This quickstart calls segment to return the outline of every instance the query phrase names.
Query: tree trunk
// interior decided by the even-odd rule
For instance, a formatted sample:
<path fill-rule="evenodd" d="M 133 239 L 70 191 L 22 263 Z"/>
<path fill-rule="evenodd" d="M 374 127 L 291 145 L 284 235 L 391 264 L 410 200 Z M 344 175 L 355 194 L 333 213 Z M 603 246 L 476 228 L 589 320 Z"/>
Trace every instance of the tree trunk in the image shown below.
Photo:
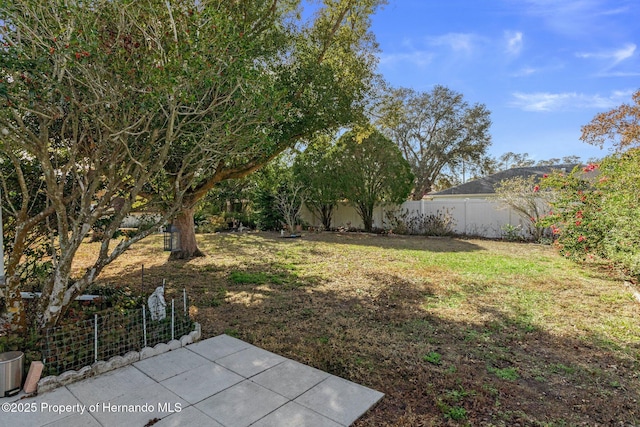
<path fill-rule="evenodd" d="M 183 259 L 189 259 L 204 256 L 204 253 L 199 250 L 196 239 L 194 218 L 195 206 L 182 207 L 183 208 L 173 221 L 173 225 L 176 227 L 179 234 L 179 241 L 180 246 L 178 250 L 173 249 L 170 256 L 170 260 Z"/>
<path fill-rule="evenodd" d="M 24 303 L 22 299 L 19 286 L 15 286 L 13 277 L 7 277 L 6 287 L 4 288 L 5 296 L 5 307 L 0 317 L 0 333 L 6 327 L 10 332 L 23 334 L 27 332 L 27 321 Z"/>
<path fill-rule="evenodd" d="M 331 225 L 334 207 L 333 205 L 329 204 L 323 204 L 320 209 L 322 220 L 323 226 L 325 230 L 329 230 L 331 229 Z"/>
<path fill-rule="evenodd" d="M 368 206 L 365 204 L 359 206 L 357 210 L 359 211 L 362 221 L 363 221 L 364 231 L 368 232 L 372 232 L 373 220 L 373 212 L 374 206 Z"/>
<path fill-rule="evenodd" d="M 364 231 L 369 232 L 373 231 L 372 230 L 373 222 L 372 216 L 368 216 L 364 218 L 363 219 Z"/>
<path fill-rule="evenodd" d="M 432 185 L 430 181 L 426 180 L 419 180 L 416 184 L 415 189 L 412 195 L 412 200 L 417 201 L 422 200 L 425 195 L 432 191 Z"/>

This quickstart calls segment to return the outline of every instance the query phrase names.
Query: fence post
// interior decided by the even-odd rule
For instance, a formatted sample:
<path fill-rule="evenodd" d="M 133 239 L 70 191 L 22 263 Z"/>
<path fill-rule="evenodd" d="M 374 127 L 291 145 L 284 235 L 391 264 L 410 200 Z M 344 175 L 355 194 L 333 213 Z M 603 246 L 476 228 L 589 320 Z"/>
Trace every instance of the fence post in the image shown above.
<path fill-rule="evenodd" d="M 96 363 L 98 360 L 98 314 L 94 314 L 94 357 Z"/>
<path fill-rule="evenodd" d="M 143 348 L 146 347 L 147 347 L 147 337 L 146 318 L 146 308 L 144 304 L 143 304 L 142 308 L 143 322 Z"/>
<path fill-rule="evenodd" d="M 171 310 L 171 339 L 174 340 L 175 336 L 175 320 L 174 303 L 174 299 L 172 299 Z"/>
<path fill-rule="evenodd" d="M 469 198 L 465 198 L 464 201 L 464 229 L 463 233 L 466 234 L 467 234 L 467 230 L 468 220 L 467 216 L 468 214 L 468 204 Z"/>
<path fill-rule="evenodd" d="M 187 301 L 186 288 L 183 288 L 183 310 L 184 317 L 187 317 Z"/>

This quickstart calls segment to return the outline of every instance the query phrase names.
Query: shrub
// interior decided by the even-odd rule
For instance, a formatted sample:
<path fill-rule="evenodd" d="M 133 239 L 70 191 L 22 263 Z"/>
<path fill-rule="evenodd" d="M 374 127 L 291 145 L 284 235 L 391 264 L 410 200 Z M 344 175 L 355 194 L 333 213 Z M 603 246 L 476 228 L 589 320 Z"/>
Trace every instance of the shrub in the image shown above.
<path fill-rule="evenodd" d="M 408 210 L 403 211 L 401 210 L 395 210 L 393 211 L 385 211 L 385 222 L 388 228 L 395 234 L 405 235 L 406 234 L 412 234 L 408 224 L 411 218 Z"/>
<path fill-rule="evenodd" d="M 435 214 L 427 215 L 422 218 L 419 218 L 419 228 L 422 232 L 422 234 L 429 236 L 447 236 L 453 234 L 453 230 L 455 226 L 455 221 L 449 210 L 442 212 L 438 209 Z"/>
<path fill-rule="evenodd" d="M 521 229 L 521 225 L 515 226 L 511 224 L 505 224 L 501 227 L 503 239 L 510 241 L 521 241 L 522 239 Z"/>
<path fill-rule="evenodd" d="M 393 233 L 398 234 L 409 234 L 433 236 L 443 236 L 452 235 L 455 225 L 455 221 L 449 210 L 443 211 L 437 210 L 435 214 L 419 214 L 405 210 L 389 211 L 385 212 L 386 219 L 385 221 Z"/>
<path fill-rule="evenodd" d="M 607 157 L 600 165 L 590 165 L 583 169 L 576 168 L 568 175 L 557 173 L 545 178 L 542 184 L 558 190 L 558 198 L 552 203 L 553 209 L 552 214 L 542 220 L 553 228 L 556 243 L 562 254 L 576 260 L 581 260 L 595 256 L 605 258 L 625 268 L 633 275 L 640 276 L 640 212 L 637 208 L 637 196 L 640 192 L 640 149 L 632 149 L 624 153 Z"/>
<path fill-rule="evenodd" d="M 224 216 L 220 215 L 210 215 L 197 226 L 197 231 L 200 233 L 212 233 L 228 229 L 227 222 Z"/>
<path fill-rule="evenodd" d="M 537 175 L 533 175 L 526 177 L 518 176 L 502 180 L 495 187 L 496 196 L 504 205 L 509 207 L 515 211 L 522 219 L 526 228 L 525 230 L 515 229 L 511 226 L 507 225 L 503 227 L 504 236 L 507 240 L 514 241 L 523 239 L 523 231 L 535 241 L 540 241 L 548 231 L 539 221 L 548 211 L 549 203 L 554 197 L 553 191 L 541 191 Z"/>
<path fill-rule="evenodd" d="M 552 210 L 549 215 L 541 219 L 542 223 L 551 227 L 557 246 L 562 254 L 575 260 L 584 260 L 588 255 L 600 252 L 603 235 L 602 229 L 604 224 L 603 218 L 599 213 L 599 205 L 603 195 L 594 185 L 594 178 L 584 174 L 582 169 L 576 168 L 570 173 L 555 172 L 542 180 L 541 187 L 556 189 L 556 197 L 552 203 Z M 591 171 L 595 170 L 597 166 L 589 166 Z"/>

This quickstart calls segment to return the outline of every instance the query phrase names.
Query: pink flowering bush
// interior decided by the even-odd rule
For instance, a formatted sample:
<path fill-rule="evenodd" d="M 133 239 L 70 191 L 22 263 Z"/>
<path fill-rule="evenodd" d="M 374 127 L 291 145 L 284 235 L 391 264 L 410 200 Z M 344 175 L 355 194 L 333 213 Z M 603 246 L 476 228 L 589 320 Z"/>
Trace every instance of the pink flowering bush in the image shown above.
<path fill-rule="evenodd" d="M 598 216 L 599 202 L 602 193 L 594 186 L 593 174 L 587 174 L 580 168 L 576 168 L 570 173 L 554 172 L 542 180 L 541 187 L 554 190 L 555 196 L 551 203 L 553 212 L 541 219 L 542 223 L 552 228 L 555 241 L 563 255 L 579 260 L 597 251 L 604 236 L 602 230 L 607 228 L 602 223 L 602 218 Z M 598 167 L 594 165 L 589 171 L 594 172 Z"/>
<path fill-rule="evenodd" d="M 592 164 L 582 168 L 576 168 L 570 174 L 554 173 L 543 179 L 540 185 L 542 189 L 554 189 L 556 196 L 552 202 L 552 213 L 541 219 L 542 224 L 551 227 L 557 246 L 562 254 L 576 260 L 581 260 L 595 256 L 607 259 L 623 267 L 636 276 L 640 276 L 640 210 L 638 204 L 640 189 L 640 149 L 633 149 L 624 153 L 608 157 L 599 165 Z"/>

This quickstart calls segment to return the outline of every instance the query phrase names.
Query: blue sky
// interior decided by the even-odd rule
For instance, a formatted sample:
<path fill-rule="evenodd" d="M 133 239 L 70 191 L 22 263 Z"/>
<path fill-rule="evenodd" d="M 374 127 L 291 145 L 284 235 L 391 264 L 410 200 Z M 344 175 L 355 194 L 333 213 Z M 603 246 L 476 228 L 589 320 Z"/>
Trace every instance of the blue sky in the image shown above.
<path fill-rule="evenodd" d="M 492 113 L 492 155 L 497 156 L 506 152 L 527 153 L 536 161 L 576 154 L 585 159 L 607 155 L 608 151 L 580 142 L 580 127 L 588 123 L 597 113 L 631 101 L 631 94 L 640 87 L 640 0 L 389 0 L 389 4 L 373 16 L 373 30 L 380 46 L 379 71 L 393 87 L 411 87 L 419 91 L 428 91 L 437 83 L 462 93 L 469 103 L 484 103 Z"/>

